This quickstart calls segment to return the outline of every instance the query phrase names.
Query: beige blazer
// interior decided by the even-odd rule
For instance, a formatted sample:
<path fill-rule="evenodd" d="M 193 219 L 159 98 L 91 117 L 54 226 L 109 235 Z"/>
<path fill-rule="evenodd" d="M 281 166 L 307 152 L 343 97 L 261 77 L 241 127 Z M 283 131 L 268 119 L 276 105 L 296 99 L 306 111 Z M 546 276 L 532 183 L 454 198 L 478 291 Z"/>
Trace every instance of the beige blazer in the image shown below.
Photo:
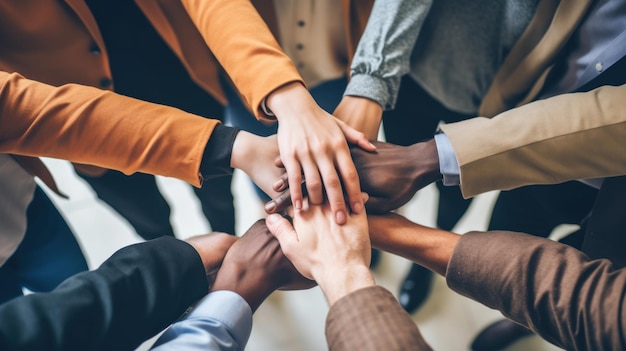
<path fill-rule="evenodd" d="M 626 85 L 617 87 L 607 86 L 585 93 L 567 94 L 535 102 L 510 110 L 490 119 L 481 117 L 442 126 L 443 130 L 450 139 L 460 165 L 461 189 L 466 198 L 491 190 L 504 190 L 532 184 L 552 184 L 574 179 L 593 178 L 622 175 L 626 174 Z"/>
<path fill-rule="evenodd" d="M 480 113 L 482 117 L 445 125 L 442 129 L 450 139 L 460 167 L 461 189 L 466 198 L 491 190 L 506 190 L 530 184 L 552 184 L 574 179 L 602 177 L 626 174 L 626 104 L 626 87 L 603 87 L 587 93 L 569 94 L 529 104 L 539 92 L 558 54 L 584 16 L 590 4 L 590 0 L 570 1 L 542 0 L 533 19 L 514 47 L 498 72 L 480 107 Z"/>

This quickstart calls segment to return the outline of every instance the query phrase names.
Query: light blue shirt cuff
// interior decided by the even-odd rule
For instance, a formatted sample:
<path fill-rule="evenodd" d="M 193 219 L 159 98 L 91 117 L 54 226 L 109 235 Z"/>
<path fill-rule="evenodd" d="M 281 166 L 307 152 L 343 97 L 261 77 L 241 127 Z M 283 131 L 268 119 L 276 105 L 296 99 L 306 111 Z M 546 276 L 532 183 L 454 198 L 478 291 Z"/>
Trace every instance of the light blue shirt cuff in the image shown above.
<path fill-rule="evenodd" d="M 188 351 L 199 350 L 243 350 L 247 344 L 252 328 L 252 310 L 245 300 L 236 293 L 229 291 L 217 291 L 209 294 L 201 300 L 187 313 L 165 331 L 154 344 L 152 350 L 184 350 Z"/>
<path fill-rule="evenodd" d="M 440 166 L 440 171 L 443 177 L 443 184 L 447 186 L 456 186 L 460 185 L 460 169 L 454 150 L 448 137 L 443 133 L 439 133 L 434 136 L 438 154 Z"/>

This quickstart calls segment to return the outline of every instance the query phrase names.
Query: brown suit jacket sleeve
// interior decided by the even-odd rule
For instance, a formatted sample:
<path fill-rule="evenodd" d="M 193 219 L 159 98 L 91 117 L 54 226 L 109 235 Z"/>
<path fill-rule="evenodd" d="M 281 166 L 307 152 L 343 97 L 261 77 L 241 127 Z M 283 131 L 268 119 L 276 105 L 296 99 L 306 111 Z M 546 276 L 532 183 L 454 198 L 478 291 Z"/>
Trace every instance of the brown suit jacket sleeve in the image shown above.
<path fill-rule="evenodd" d="M 547 340 L 567 350 L 626 350 L 626 269 L 615 270 L 609 260 L 591 260 L 581 252 L 568 246 L 546 239 L 512 232 L 473 232 L 463 235 L 456 247 L 447 269 L 447 282 L 452 289 L 465 296 L 498 310 L 511 319 L 529 327 Z"/>
<path fill-rule="evenodd" d="M 402 308 L 390 292 L 379 286 L 375 286 L 358 290 L 340 299 L 331 307 L 327 317 L 326 326 L 326 334 L 329 350 L 335 351 L 342 350 L 358 350 L 362 351 L 373 350 L 431 350 L 419 331 L 415 323 Z"/>
<path fill-rule="evenodd" d="M 219 121 L 200 117 L 173 108 L 141 101 L 94 88 L 71 84 L 56 88 L 45 84 L 26 79 L 19 75 L 0 72 L 0 152 L 18 155 L 52 157 L 119 170 L 127 174 L 141 172 L 175 177 L 196 186 L 200 185 L 199 171 L 203 153 L 208 140 Z"/>
<path fill-rule="evenodd" d="M 506 190 L 530 184 L 551 184 L 577 179 L 615 176 L 626 174 L 626 89 L 626 84 L 618 87 L 606 86 L 584 93 L 566 94 L 528 104 L 505 112 L 491 119 L 479 117 L 442 126 L 443 130 L 450 139 L 460 167 L 461 189 L 466 198 L 491 190 Z"/>

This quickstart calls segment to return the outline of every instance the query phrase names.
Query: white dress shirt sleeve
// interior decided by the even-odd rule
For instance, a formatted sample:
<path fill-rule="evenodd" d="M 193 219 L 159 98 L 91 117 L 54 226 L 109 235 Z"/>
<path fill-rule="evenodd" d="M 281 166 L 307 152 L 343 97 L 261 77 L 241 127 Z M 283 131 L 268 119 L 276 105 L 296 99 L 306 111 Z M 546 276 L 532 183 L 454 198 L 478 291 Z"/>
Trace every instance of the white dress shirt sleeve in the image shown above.
<path fill-rule="evenodd" d="M 448 137 L 443 133 L 439 133 L 434 136 L 438 154 L 440 166 L 440 172 L 443 177 L 443 185 L 449 186 L 460 185 L 460 168 L 452 145 Z"/>

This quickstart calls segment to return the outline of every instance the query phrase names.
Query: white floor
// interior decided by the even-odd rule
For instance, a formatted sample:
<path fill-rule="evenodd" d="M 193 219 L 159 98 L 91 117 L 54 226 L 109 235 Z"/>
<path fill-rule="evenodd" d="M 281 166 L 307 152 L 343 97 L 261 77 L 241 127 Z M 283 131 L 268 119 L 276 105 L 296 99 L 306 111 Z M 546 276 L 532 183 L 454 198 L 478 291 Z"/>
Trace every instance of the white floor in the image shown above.
<path fill-rule="evenodd" d="M 307 291 L 274 293 L 255 314 L 253 332 L 247 347 L 248 351 L 283 350 L 325 350 L 324 323 L 328 308 L 318 287 Z M 108 207 L 95 197 L 84 181 L 77 177 L 65 161 L 46 159 L 58 182 L 71 199 L 67 201 L 51 195 L 77 235 L 91 267 L 95 268 L 116 250 L 126 245 L 140 241 L 126 222 Z M 448 289 L 443 278 L 437 277 L 433 290 L 425 305 L 413 315 L 424 336 L 435 350 L 468 350 L 472 338 L 485 326 L 501 317 L 499 313 L 460 296 Z M 210 227 L 202 215 L 196 198 L 188 185 L 175 179 L 159 178 L 159 185 L 172 207 L 172 221 L 179 239 L 210 231 Z M 262 210 L 250 211 L 250 203 L 256 200 L 245 174 L 236 172 L 233 187 L 237 209 L 237 234 L 241 235 L 252 223 L 262 216 Z M 433 209 L 436 204 L 436 187 L 431 186 L 420 191 L 412 201 L 399 211 L 420 224 L 433 225 L 435 216 Z M 385 253 L 380 264 L 375 270 L 377 282 L 395 293 L 410 266 L 409 262 L 401 258 Z M 496 194 L 491 193 L 478 197 L 456 229 L 457 233 L 485 229 L 489 211 Z M 531 337 L 517 343 L 507 350 L 559 350 L 536 337 Z M 149 340 L 140 349 L 145 350 L 149 345 Z"/>

